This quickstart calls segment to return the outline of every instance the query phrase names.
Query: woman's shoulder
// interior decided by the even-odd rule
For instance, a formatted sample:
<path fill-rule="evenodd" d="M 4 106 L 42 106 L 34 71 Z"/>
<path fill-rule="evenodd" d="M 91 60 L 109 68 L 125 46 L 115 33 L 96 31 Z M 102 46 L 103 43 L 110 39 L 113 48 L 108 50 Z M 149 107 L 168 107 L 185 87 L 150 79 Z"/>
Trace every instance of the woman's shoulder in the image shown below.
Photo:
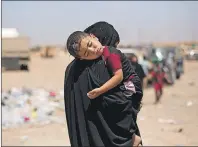
<path fill-rule="evenodd" d="M 68 64 L 65 70 L 65 74 L 68 74 L 74 66 L 76 62 L 76 59 L 73 60 L 73 61 Z"/>
<path fill-rule="evenodd" d="M 108 49 L 110 53 L 121 53 L 121 51 L 115 47 L 111 46 L 107 46 Z"/>

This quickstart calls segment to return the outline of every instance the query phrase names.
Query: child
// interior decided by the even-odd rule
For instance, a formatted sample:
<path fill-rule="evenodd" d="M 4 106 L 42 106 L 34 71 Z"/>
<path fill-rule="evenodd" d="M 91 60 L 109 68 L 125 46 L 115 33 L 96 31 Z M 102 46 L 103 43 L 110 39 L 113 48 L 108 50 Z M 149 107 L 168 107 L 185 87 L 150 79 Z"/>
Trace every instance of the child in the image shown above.
<path fill-rule="evenodd" d="M 151 73 L 152 78 L 153 80 L 153 84 L 155 92 L 156 100 L 155 99 L 155 103 L 156 105 L 159 101 L 163 93 L 163 83 L 164 73 L 161 67 L 160 68 L 160 64 L 159 61 L 154 61 L 154 67 L 152 72 Z"/>
<path fill-rule="evenodd" d="M 80 31 L 76 31 L 70 35 L 67 41 L 67 48 L 70 54 L 76 58 L 78 58 L 81 60 L 93 60 L 98 58 L 102 56 L 102 57 L 106 63 L 107 68 L 108 68 L 112 75 L 112 78 L 103 85 L 101 87 L 94 89 L 87 94 L 90 99 L 93 99 L 121 84 L 123 85 L 121 90 L 124 90 L 124 94 L 128 97 L 130 97 L 135 93 L 140 93 L 140 97 L 139 98 L 141 102 L 142 94 L 141 86 L 139 78 L 136 78 L 137 76 L 134 71 L 132 67 L 130 62 L 124 54 L 120 51 L 113 47 L 102 46 L 98 39 L 92 35 L 90 35 Z M 138 146 L 141 142 L 141 138 L 138 136 L 134 134 L 133 137 L 134 142 L 133 143 L 134 146 Z M 138 82 L 137 86 L 133 84 Z M 137 109 L 138 105 L 137 103 L 136 107 Z"/>

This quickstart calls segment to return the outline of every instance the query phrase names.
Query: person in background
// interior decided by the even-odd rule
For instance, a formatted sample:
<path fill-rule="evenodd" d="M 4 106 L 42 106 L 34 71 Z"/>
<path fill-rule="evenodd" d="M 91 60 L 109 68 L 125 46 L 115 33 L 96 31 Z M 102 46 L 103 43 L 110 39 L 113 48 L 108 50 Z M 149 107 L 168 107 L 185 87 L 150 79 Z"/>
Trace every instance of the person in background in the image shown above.
<path fill-rule="evenodd" d="M 155 100 L 154 104 L 157 104 L 160 100 L 162 96 L 163 92 L 163 79 L 165 75 L 163 71 L 161 66 L 159 65 L 161 64 L 158 60 L 154 60 L 156 61 L 153 61 L 154 66 L 150 76 L 152 77 L 153 86 L 155 93 Z"/>
<path fill-rule="evenodd" d="M 142 67 L 144 71 L 145 75 L 145 77 L 143 81 L 143 87 L 146 88 L 147 86 L 147 85 L 149 78 L 148 79 L 149 75 L 149 71 L 153 68 L 152 67 L 151 61 L 150 63 L 148 59 L 144 54 L 142 58 L 139 62 L 139 63 Z"/>
<path fill-rule="evenodd" d="M 143 82 L 145 77 L 146 77 L 146 75 L 144 71 L 142 66 L 138 63 L 138 59 L 136 55 L 133 53 L 129 55 L 129 60 L 131 61 L 133 68 L 134 66 L 135 71 L 140 79 L 141 83 L 142 87 L 143 86 Z"/>
<path fill-rule="evenodd" d="M 168 68 L 170 73 L 169 76 L 170 74 L 169 79 L 170 77 L 170 83 L 173 84 L 175 83 L 176 75 L 175 71 L 176 73 L 175 69 L 176 65 L 175 64 L 174 54 L 171 52 L 169 52 L 168 55 L 166 62 Z"/>

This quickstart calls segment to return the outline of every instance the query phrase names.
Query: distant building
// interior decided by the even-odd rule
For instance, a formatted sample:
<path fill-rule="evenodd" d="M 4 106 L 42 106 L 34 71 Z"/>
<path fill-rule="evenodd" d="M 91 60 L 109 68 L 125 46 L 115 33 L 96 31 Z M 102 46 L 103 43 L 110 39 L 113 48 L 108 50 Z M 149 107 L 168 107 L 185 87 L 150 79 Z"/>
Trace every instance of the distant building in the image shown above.
<path fill-rule="evenodd" d="M 18 31 L 14 28 L 2 28 L 2 69 L 5 70 L 13 70 L 24 69 L 28 70 L 28 66 L 30 59 L 30 48 L 29 50 L 30 45 L 30 41 L 29 37 L 25 36 L 20 36 Z"/>

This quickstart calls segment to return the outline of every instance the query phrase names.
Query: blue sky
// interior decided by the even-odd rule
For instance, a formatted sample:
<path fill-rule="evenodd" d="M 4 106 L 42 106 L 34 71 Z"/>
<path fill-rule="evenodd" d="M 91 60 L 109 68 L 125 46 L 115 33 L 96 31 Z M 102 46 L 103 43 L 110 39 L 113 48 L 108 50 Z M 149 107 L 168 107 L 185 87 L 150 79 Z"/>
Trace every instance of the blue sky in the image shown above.
<path fill-rule="evenodd" d="M 156 41 L 171 41 L 194 40 L 198 40 L 198 2 L 194 1 L 190 2 L 186 1 L 173 1 L 175 2 L 167 1 L 147 1 L 94 1 L 30 1 L 17 1 L 19 2 L 11 1 L 2 1 L 2 27 L 8 27 L 17 28 L 21 35 L 26 35 L 30 36 L 32 45 L 42 44 L 40 45 L 51 44 L 57 44 L 64 45 L 69 34 L 77 30 L 83 30 L 90 25 L 100 20 L 106 21 L 112 24 L 120 34 L 121 42 L 122 44 Z"/>

